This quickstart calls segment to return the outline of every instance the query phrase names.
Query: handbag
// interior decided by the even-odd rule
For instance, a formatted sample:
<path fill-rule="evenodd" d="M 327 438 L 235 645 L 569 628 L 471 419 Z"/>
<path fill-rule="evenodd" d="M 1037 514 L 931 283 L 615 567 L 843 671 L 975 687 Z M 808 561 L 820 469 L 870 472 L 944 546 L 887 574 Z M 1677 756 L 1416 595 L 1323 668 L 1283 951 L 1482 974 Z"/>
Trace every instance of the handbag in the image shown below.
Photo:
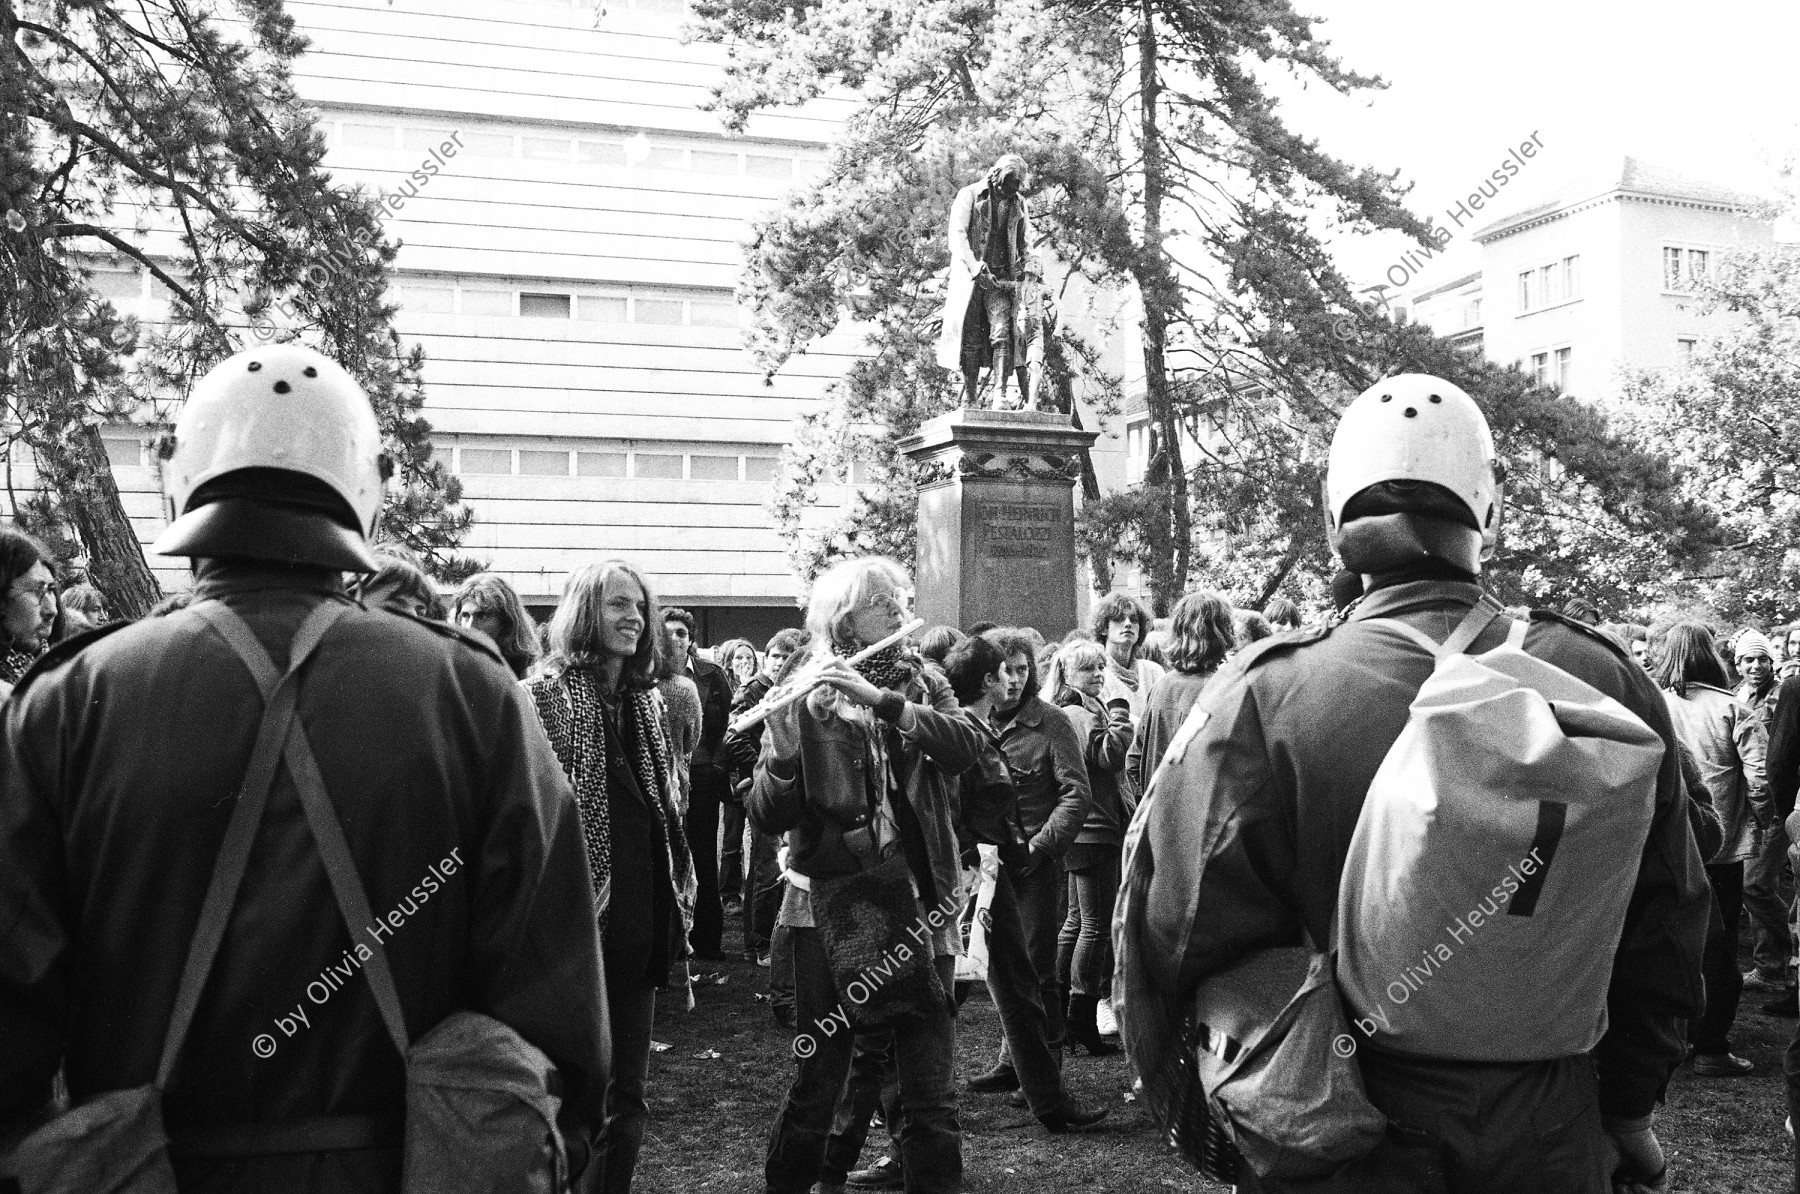
<path fill-rule="evenodd" d="M 935 964 L 934 926 L 921 908 L 904 854 L 896 850 L 891 856 L 863 870 L 839 877 L 811 879 L 811 904 L 843 1011 L 857 1032 L 887 1028 L 950 1006 Z"/>
<path fill-rule="evenodd" d="M 434 1194 L 446 1190 L 478 1190 L 493 1194 L 561 1194 L 569 1184 L 564 1143 L 555 1119 L 560 1106 L 557 1072 L 548 1057 L 504 1022 L 470 1010 L 454 1013 L 411 1044 L 383 944 L 363 928 L 376 923 L 309 742 L 289 702 L 280 732 L 285 742 L 284 756 L 343 918 L 355 939 L 372 950 L 363 964 L 385 1028 L 406 1062 L 407 1089 L 402 1190 L 407 1194 Z M 207 619 L 239 656 L 266 694 L 279 691 L 274 665 L 247 625 L 221 602 L 204 602 L 189 608 Z"/>

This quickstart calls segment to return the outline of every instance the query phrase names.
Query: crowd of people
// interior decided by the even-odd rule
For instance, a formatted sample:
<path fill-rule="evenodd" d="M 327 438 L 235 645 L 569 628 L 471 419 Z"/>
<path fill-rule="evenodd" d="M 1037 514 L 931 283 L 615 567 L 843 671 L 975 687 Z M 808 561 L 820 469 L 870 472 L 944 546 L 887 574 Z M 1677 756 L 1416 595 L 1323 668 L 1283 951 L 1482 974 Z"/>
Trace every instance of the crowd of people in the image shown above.
<path fill-rule="evenodd" d="M 1124 592 L 1097 598 L 1088 624 L 1051 641 L 1032 626 L 934 626 L 907 638 L 913 581 L 893 559 L 851 558 L 815 578 L 801 627 L 710 646 L 628 560 L 583 564 L 542 627 L 503 577 L 483 572 L 445 593 L 404 549 L 376 539 L 380 461 L 367 399 L 333 363 L 304 349 L 277 346 L 231 357 L 203 382 L 183 413 L 168 471 L 178 517 L 157 548 L 194 559 L 194 585 L 133 624 L 110 622 L 98 595 L 27 534 L 0 529 L 0 667 L 8 764 L 0 789 L 0 1147 L 21 1179 L 108 1153 L 95 1133 L 130 1131 L 152 1102 L 171 1188 L 256 1191 L 397 1190 L 414 1165 L 420 1039 L 461 1009 L 515 1033 L 507 1062 L 543 1076 L 552 1186 L 628 1192 L 649 1122 L 647 1093 L 658 992 L 687 1001 L 739 916 L 745 961 L 767 970 L 767 1004 L 792 1041 L 794 1075 L 771 1124 L 763 1184 L 773 1194 L 881 1189 L 950 1194 L 963 1183 L 962 1101 L 1008 1095 L 1053 1135 L 1090 1129 L 1109 1113 L 1066 1087 L 1068 1058 L 1129 1052 L 1142 1094 L 1195 1163 L 1250 1190 L 1660 1190 L 1668 1179 L 1653 1114 L 1676 1064 L 1712 1079 L 1750 1072 L 1730 1039 L 1744 989 L 1795 1018 L 1794 796 L 1800 785 L 1800 627 L 1720 627 L 1692 614 L 1610 624 L 1578 597 L 1559 613 L 1500 607 L 1478 587 L 1501 505 L 1487 425 L 1466 395 L 1433 378 L 1389 378 L 1356 402 L 1334 442 L 1328 500 L 1343 575 L 1311 615 L 1279 596 L 1252 610 L 1200 588 L 1158 618 Z M 1393 1027 L 1353 978 L 1370 915 L 1353 884 L 1370 856 L 1402 914 L 1413 870 L 1432 882 L 1506 850 L 1529 860 L 1469 967 L 1534 966 L 1561 931 L 1595 970 L 1559 991 L 1545 1039 L 1490 1039 L 1491 1005 L 1432 1006 L 1453 984 L 1400 985 L 1414 1019 Z M 1272 1167 L 1254 1145 L 1257 1102 L 1223 1103 L 1233 1071 L 1191 1084 L 1256 1037 L 1204 1038 L 1219 991 L 1272 950 L 1336 950 L 1357 1093 Z M 1401 781 L 1394 759 L 1423 734 L 1431 687 L 1464 652 L 1484 667 L 1447 707 L 1467 717 L 1472 693 L 1537 683 L 1556 697 L 1485 731 L 1500 762 L 1419 748 Z M 1607 764 L 1643 760 L 1605 797 L 1506 783 L 1517 724 Z M 955 1073 L 957 1006 L 979 980 L 998 1011 L 1003 1044 L 984 1073 Z M 1488 801 L 1453 851 L 1394 861 L 1367 825 L 1406 815 L 1437 791 L 1413 846 Z M 304 447 L 258 434 L 257 410 L 269 384 L 332 434 Z M 1324 1160 L 1299 1183 L 1292 1168 L 1371 1104 L 1387 1131 Z M 1191 1138 L 1195 1107 L 1235 1148 Z M 1737 966 L 1746 913 L 1753 966 Z M 470 1156 L 501 1144 L 469 1130 Z"/>

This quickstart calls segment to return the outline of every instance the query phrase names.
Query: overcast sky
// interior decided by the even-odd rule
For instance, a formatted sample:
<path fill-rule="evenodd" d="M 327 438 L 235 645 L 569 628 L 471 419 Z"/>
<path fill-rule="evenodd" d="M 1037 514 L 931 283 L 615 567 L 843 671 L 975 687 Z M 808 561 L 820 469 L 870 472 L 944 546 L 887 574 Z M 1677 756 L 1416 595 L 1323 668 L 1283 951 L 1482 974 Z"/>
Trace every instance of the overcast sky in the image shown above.
<path fill-rule="evenodd" d="M 1513 0 L 1462 5 L 1433 0 L 1296 0 L 1298 10 L 1328 16 L 1319 29 L 1348 68 L 1383 77 L 1389 88 L 1346 101 L 1321 88 L 1282 90 L 1293 127 L 1320 138 L 1324 148 L 1352 164 L 1398 169 L 1415 184 L 1408 201 L 1419 215 L 1437 215 L 1487 177 L 1515 144 L 1537 133 L 1544 147 L 1483 215 L 1503 216 L 1626 154 L 1713 182 L 1774 196 L 1779 163 L 1800 152 L 1800 4 L 1792 0 L 1713 0 L 1703 4 L 1601 0 Z M 1340 263 L 1357 283 L 1374 284 L 1408 245 L 1397 238 L 1358 238 L 1334 244 Z M 1479 267 L 1479 252 L 1464 232 L 1439 264 L 1430 264 L 1413 284 L 1435 284 Z"/>

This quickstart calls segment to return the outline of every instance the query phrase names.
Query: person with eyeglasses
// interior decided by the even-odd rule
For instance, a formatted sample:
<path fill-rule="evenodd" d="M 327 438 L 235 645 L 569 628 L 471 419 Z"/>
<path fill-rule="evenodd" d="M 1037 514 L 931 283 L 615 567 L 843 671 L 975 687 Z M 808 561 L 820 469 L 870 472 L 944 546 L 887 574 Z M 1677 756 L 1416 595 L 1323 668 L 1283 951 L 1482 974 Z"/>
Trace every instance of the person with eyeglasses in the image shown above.
<path fill-rule="evenodd" d="M 6 582 L 6 603 L 0 618 L 0 696 L 5 696 L 50 642 L 58 611 L 57 596 L 53 575 L 42 548 L 29 535 L 10 529 L 0 529 L 0 575 Z"/>

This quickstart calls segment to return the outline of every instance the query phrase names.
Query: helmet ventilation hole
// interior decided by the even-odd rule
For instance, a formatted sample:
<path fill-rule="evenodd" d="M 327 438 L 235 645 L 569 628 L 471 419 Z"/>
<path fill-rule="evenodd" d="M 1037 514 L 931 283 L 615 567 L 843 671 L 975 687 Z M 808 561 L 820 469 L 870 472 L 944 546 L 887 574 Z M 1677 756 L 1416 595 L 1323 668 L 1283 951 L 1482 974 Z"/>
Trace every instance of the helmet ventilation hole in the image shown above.
<path fill-rule="evenodd" d="M 256 372 L 261 370 L 262 366 L 260 361 L 251 361 L 247 367 L 248 372 Z"/>
<path fill-rule="evenodd" d="M 273 388 L 275 393 L 280 394 L 285 394 L 289 392 L 291 388 L 288 382 L 283 380 L 275 382 Z"/>
<path fill-rule="evenodd" d="M 1392 394 L 1383 394 L 1380 401 L 1384 403 L 1390 402 L 1392 399 Z"/>
<path fill-rule="evenodd" d="M 308 378 L 316 378 L 318 374 L 316 368 L 312 366 L 307 366 L 303 371 L 303 375 Z M 1435 395 L 1433 400 L 1436 401 Z"/>
<path fill-rule="evenodd" d="M 1413 407 L 1407 407 L 1404 412 L 1405 416 L 1409 418 L 1416 417 L 1417 415 L 1417 410 Z"/>
<path fill-rule="evenodd" d="M 1438 404 L 1442 402 L 1441 396 L 1437 394 L 1433 394 L 1429 396 L 1429 401 L 1434 404 Z"/>

